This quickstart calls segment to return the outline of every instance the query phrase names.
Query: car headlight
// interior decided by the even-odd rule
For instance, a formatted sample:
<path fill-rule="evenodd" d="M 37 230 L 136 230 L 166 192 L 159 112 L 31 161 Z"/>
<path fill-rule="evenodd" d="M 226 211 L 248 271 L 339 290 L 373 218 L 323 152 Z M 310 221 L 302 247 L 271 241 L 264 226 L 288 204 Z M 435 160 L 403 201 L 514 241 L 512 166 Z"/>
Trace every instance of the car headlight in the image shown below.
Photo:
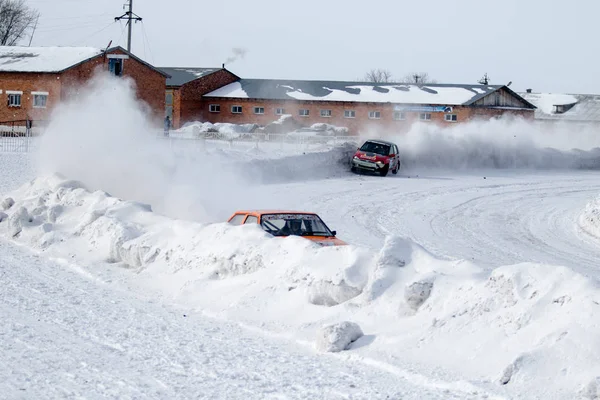
<path fill-rule="evenodd" d="M 354 156 L 353 159 L 354 160 L 359 160 L 359 157 L 358 156 Z"/>
<path fill-rule="evenodd" d="M 382 168 L 384 165 L 384 163 L 380 161 L 377 161 L 376 164 L 379 168 Z"/>

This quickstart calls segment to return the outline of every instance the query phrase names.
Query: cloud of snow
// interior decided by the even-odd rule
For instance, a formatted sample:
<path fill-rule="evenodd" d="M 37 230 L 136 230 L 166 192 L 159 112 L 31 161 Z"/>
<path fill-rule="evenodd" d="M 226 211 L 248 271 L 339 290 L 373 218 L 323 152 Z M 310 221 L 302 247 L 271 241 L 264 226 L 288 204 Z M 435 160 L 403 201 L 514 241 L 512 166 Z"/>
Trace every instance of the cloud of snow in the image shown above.
<path fill-rule="evenodd" d="M 163 134 L 161 125 L 153 125 L 145 105 L 136 100 L 134 84 L 126 78 L 115 78 L 106 74 L 101 74 L 92 79 L 78 94 L 59 106 L 53 114 L 46 133 L 41 139 L 39 151 L 39 166 L 42 173 L 60 173 L 68 178 L 80 180 L 90 187 L 104 190 L 115 196 L 147 203 L 156 211 L 177 218 L 185 218 L 208 222 L 223 220 L 237 208 L 244 208 L 261 205 L 260 192 L 251 184 L 240 176 L 231 159 L 222 153 L 210 154 L 199 149 L 181 152 L 171 151 L 168 141 L 161 140 Z"/>
<path fill-rule="evenodd" d="M 600 168 L 600 128 L 596 127 L 560 123 L 546 125 L 528 122 L 521 119 L 504 118 L 485 121 L 476 121 L 451 125 L 447 124 L 443 127 L 430 123 L 416 123 L 404 134 L 370 127 L 362 139 L 380 137 L 388 138 L 398 144 L 404 167 L 412 169 L 417 168 L 469 169 L 486 168 L 574 169 Z"/>

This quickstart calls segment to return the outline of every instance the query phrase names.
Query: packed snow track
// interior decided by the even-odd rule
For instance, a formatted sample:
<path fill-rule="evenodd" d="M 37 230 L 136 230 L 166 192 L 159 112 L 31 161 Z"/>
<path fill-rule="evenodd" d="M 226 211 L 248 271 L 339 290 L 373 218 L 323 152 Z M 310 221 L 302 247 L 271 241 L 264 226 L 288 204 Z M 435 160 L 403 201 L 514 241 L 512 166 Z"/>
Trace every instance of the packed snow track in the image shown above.
<path fill-rule="evenodd" d="M 293 191 L 299 194 L 291 206 L 298 208 L 308 204 L 326 218 L 343 240 L 372 247 L 380 247 L 385 235 L 392 234 L 409 237 L 439 256 L 465 259 L 489 268 L 516 263 L 531 262 L 568 266 L 585 275 L 599 277 L 600 246 L 598 240 L 583 232 L 577 225 L 577 219 L 587 203 L 600 193 L 600 173 L 593 171 L 520 172 L 516 171 L 481 171 L 476 173 L 432 173 L 383 178 L 370 176 L 359 176 L 337 180 L 333 179 L 311 184 L 310 190 L 301 188 L 307 183 L 287 185 L 276 190 L 281 195 Z"/>

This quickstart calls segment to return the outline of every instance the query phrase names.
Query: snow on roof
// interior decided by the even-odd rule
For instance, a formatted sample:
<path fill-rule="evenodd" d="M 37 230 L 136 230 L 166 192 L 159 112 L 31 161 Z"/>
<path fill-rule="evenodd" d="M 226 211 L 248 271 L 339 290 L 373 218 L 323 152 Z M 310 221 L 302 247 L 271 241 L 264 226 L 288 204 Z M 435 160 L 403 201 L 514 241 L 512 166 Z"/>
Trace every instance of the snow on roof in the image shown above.
<path fill-rule="evenodd" d="M 251 98 L 277 100 L 288 100 L 293 99 L 300 100 L 323 101 L 391 103 L 446 105 L 458 105 L 469 104 L 497 90 L 503 86 L 474 85 L 430 84 L 425 85 L 382 83 L 338 82 L 312 81 L 288 81 L 257 79 L 241 79 L 240 81 L 229 84 L 205 95 L 205 97 L 246 98 Z"/>
<path fill-rule="evenodd" d="M 543 112 L 547 114 L 552 114 L 555 110 L 555 106 L 574 104 L 578 102 L 577 98 L 572 95 L 566 94 L 542 93 L 528 93 L 524 94 L 521 94 L 524 98 L 535 105 L 539 109 Z"/>
<path fill-rule="evenodd" d="M 101 54 L 103 50 L 90 47 L 30 47 L 0 46 L 0 72 L 59 72 L 69 68 L 81 62 Z"/>
<path fill-rule="evenodd" d="M 585 122 L 600 122 L 600 95 L 578 94 L 529 93 L 519 93 L 522 97 L 534 104 L 538 107 L 534 115 L 536 119 L 543 120 L 555 120 Z M 565 106 L 561 110 L 557 106 Z"/>
<path fill-rule="evenodd" d="M 167 79 L 167 86 L 181 86 L 185 84 L 218 71 L 221 69 L 219 68 L 191 68 L 169 67 L 160 67 L 158 69 L 166 73 L 172 77 Z"/>

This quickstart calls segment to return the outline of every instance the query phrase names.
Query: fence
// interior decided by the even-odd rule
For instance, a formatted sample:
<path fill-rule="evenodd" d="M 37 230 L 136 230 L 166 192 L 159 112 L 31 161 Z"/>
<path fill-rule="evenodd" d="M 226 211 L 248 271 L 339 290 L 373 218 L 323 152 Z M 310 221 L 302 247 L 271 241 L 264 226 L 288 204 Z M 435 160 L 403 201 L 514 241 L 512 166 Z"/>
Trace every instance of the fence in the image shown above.
<path fill-rule="evenodd" d="M 356 141 L 356 137 L 348 136 L 333 136 L 274 134 L 232 134 L 204 133 L 196 135 L 189 135 L 173 133 L 166 137 L 162 131 L 156 134 L 155 138 L 166 145 L 172 150 L 200 150 L 207 147 L 240 150 L 258 149 L 264 151 L 287 151 L 291 152 L 308 151 L 313 151 L 347 142 Z M 35 132 L 22 129 L 9 130 L 0 126 L 0 153 L 29 152 L 37 148 L 40 135 Z"/>

